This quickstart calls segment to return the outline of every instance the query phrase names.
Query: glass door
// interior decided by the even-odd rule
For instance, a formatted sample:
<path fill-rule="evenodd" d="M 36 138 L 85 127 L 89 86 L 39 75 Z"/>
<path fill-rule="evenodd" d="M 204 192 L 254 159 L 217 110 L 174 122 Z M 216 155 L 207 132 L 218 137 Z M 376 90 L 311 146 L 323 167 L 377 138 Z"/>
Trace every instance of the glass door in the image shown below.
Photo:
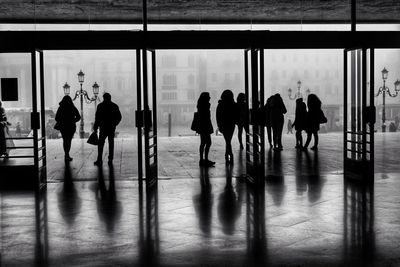
<path fill-rule="evenodd" d="M 1 145 L 0 166 L 0 172 L 7 178 L 0 181 L 1 186 L 7 186 L 15 188 L 20 188 L 39 189 L 46 186 L 47 173 L 46 166 L 45 112 L 43 74 L 43 52 L 35 50 L 29 53 L 0 53 L 0 71 L 1 97 L 2 103 L 7 119 L 7 126 L 1 128 L 2 134 L 4 138 Z"/>
<path fill-rule="evenodd" d="M 157 186 L 158 176 L 158 161 L 157 138 L 157 132 L 156 87 L 156 54 L 154 50 L 138 50 L 137 53 L 137 75 L 138 79 L 137 84 L 138 108 L 136 116 L 137 120 L 136 125 L 138 128 L 138 150 L 139 158 L 138 162 L 139 166 L 139 183 L 142 184 L 143 176 L 145 177 L 146 185 L 147 189 Z M 145 172 L 143 172 L 143 162 L 144 164 L 144 168 Z M 144 154 L 143 151 L 143 144 L 144 146 Z"/>
<path fill-rule="evenodd" d="M 46 122 L 44 88 L 44 68 L 43 51 L 33 51 L 31 57 L 32 63 L 32 102 L 31 125 L 33 139 L 34 155 L 34 167 L 38 174 L 38 182 L 39 188 L 45 187 L 47 182 L 46 152 Z"/>
<path fill-rule="evenodd" d="M 259 49 L 249 49 L 244 52 L 245 68 L 245 86 L 246 102 L 248 106 L 248 119 L 249 125 L 246 134 L 246 164 L 247 180 L 254 185 L 264 178 L 264 170 L 265 154 L 264 150 L 265 146 L 264 128 L 260 122 L 260 114 L 264 100 L 264 51 Z"/>
<path fill-rule="evenodd" d="M 373 67 L 374 61 L 374 51 L 370 49 L 361 48 L 363 49 L 350 49 L 344 51 L 344 169 L 345 177 L 353 178 L 363 180 L 369 180 L 373 179 L 374 171 L 374 127 L 375 119 L 374 92 L 373 88 L 374 84 L 374 71 Z"/>

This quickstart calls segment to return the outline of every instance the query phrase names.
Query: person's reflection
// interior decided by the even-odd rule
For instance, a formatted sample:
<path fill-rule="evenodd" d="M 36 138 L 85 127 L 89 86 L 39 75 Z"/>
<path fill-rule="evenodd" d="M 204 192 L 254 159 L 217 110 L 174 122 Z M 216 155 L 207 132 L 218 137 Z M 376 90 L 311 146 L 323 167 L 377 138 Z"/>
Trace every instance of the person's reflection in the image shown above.
<path fill-rule="evenodd" d="M 296 181 L 296 189 L 297 195 L 301 196 L 302 195 L 307 191 L 307 187 L 308 177 L 304 173 L 303 166 L 304 168 L 303 161 L 303 153 L 301 150 L 297 150 L 296 153 L 295 169 Z"/>
<path fill-rule="evenodd" d="M 194 196 L 193 199 L 194 206 L 197 216 L 199 220 L 199 226 L 202 232 L 208 236 L 211 234 L 212 211 L 213 201 L 213 196 L 209 179 L 209 171 L 208 167 L 200 167 L 200 181 L 201 189 L 200 194 Z"/>
<path fill-rule="evenodd" d="M 351 181 L 345 178 L 344 183 L 344 206 L 343 225 L 344 229 L 343 238 L 344 243 L 343 247 L 344 261 L 344 265 L 349 266 L 352 264 L 359 266 L 368 266 L 372 264 L 375 258 L 376 250 L 375 241 L 374 222 L 375 218 L 374 211 L 374 197 L 373 184 L 365 184 L 358 182 Z"/>
<path fill-rule="evenodd" d="M 269 152 L 267 155 L 267 161 L 272 162 L 272 166 L 274 171 L 274 175 L 267 175 L 266 179 L 267 187 L 267 191 L 271 194 L 273 201 L 276 206 L 280 206 L 282 203 L 285 194 L 287 189 L 286 188 L 284 181 L 284 176 L 282 168 L 281 153 L 278 152 L 276 153 Z"/>
<path fill-rule="evenodd" d="M 159 266 L 159 248 L 160 244 L 159 237 L 158 206 L 158 194 L 157 187 L 153 187 L 155 188 L 146 190 L 146 203 L 144 204 L 143 198 L 144 198 L 142 190 L 139 190 L 139 229 L 140 233 L 139 244 L 139 261 L 138 266 Z"/>
<path fill-rule="evenodd" d="M 80 199 L 74 184 L 69 163 L 66 163 L 64 173 L 64 181 L 62 190 L 58 194 L 58 205 L 62 216 L 68 225 L 71 226 L 74 224 L 76 216 L 79 214 L 81 207 L 81 199 Z"/>
<path fill-rule="evenodd" d="M 240 217 L 241 209 L 241 204 L 238 198 L 236 193 L 233 188 L 232 183 L 232 165 L 226 163 L 226 185 L 223 192 L 219 195 L 218 213 L 219 219 L 222 225 L 222 229 L 225 234 L 229 235 L 233 235 L 235 231 L 235 226 L 236 220 Z"/>
<path fill-rule="evenodd" d="M 36 228 L 36 234 L 35 257 L 35 266 L 47 266 L 48 262 L 48 230 L 47 207 L 47 190 L 41 190 L 36 192 L 35 193 L 35 206 Z M 1 266 L 1 261 L 0 264 Z"/>
<path fill-rule="evenodd" d="M 104 222 L 106 226 L 107 232 L 112 233 L 115 225 L 121 216 L 122 212 L 122 207 L 121 203 L 117 200 L 115 188 L 114 170 L 112 165 L 110 165 L 109 170 L 109 189 L 107 190 L 104 178 L 103 168 L 98 168 L 98 186 L 96 192 L 96 200 L 97 208 L 100 220 Z"/>
<path fill-rule="evenodd" d="M 314 156 L 312 160 L 308 151 L 304 151 L 306 158 L 306 167 L 309 174 L 308 175 L 308 198 L 310 203 L 313 203 L 317 201 L 321 198 L 322 189 L 324 185 L 325 181 L 325 179 L 321 178 L 320 173 L 320 171 L 318 154 L 317 152 L 313 152 Z"/>
<path fill-rule="evenodd" d="M 246 217 L 246 221 L 247 225 L 246 229 L 247 243 L 247 248 L 248 264 L 246 265 L 253 266 L 266 266 L 267 260 L 267 242 L 265 224 L 265 183 L 257 187 L 249 185 L 247 186 Z"/>

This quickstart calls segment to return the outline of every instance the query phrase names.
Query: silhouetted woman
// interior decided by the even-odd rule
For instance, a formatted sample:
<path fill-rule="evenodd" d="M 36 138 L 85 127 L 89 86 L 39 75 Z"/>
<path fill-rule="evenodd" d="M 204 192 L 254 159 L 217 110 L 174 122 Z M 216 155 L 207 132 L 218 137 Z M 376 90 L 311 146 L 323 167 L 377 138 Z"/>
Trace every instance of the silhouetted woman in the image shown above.
<path fill-rule="evenodd" d="M 308 146 L 311 141 L 312 134 L 314 137 L 314 146 L 310 148 L 313 150 L 317 150 L 318 148 L 318 143 L 319 139 L 318 136 L 318 132 L 320 129 L 320 124 L 322 123 L 326 123 L 327 121 L 326 117 L 325 117 L 321 108 L 322 103 L 321 102 L 319 98 L 314 94 L 310 94 L 308 97 L 307 102 L 308 109 L 307 116 L 307 130 L 306 128 L 307 135 L 307 139 L 303 149 L 307 149 Z"/>
<path fill-rule="evenodd" d="M 7 158 L 8 156 L 7 143 L 8 143 L 6 139 L 9 135 L 8 130 L 8 126 L 11 125 L 7 120 L 7 116 L 6 115 L 5 110 L 2 106 L 2 102 L 0 100 L 0 156 L 3 155 Z"/>
<path fill-rule="evenodd" d="M 62 100 L 59 104 L 59 107 L 57 111 L 55 119 L 59 127 L 63 140 L 63 146 L 65 154 L 65 161 L 73 161 L 69 154 L 71 146 L 72 139 L 76 130 L 76 124 L 81 118 L 80 114 L 74 105 L 72 100 L 70 96 L 64 96 Z"/>
<path fill-rule="evenodd" d="M 243 130 L 244 128 L 247 133 L 248 119 L 248 113 L 246 101 L 244 93 L 239 93 L 239 94 L 237 98 L 238 118 L 238 123 L 237 121 L 238 129 L 238 140 L 240 145 L 240 149 L 244 148 L 242 140 L 242 136 Z"/>
<path fill-rule="evenodd" d="M 274 146 L 274 150 L 276 150 L 280 151 L 283 149 L 282 142 L 282 136 L 284 121 L 284 115 L 287 111 L 287 110 L 281 97 L 279 93 L 277 93 L 272 97 L 271 104 L 271 123 L 273 132 Z"/>
<path fill-rule="evenodd" d="M 295 136 L 296 134 L 296 144 L 295 148 L 301 148 L 303 147 L 302 130 L 306 130 L 307 112 L 306 104 L 304 103 L 302 98 L 298 98 L 296 101 L 295 121 L 294 121 L 292 125 L 295 129 L 296 131 Z"/>
<path fill-rule="evenodd" d="M 268 98 L 264 107 L 264 111 L 265 123 L 264 121 L 267 131 L 267 133 L 268 141 L 271 149 L 273 147 L 272 140 L 272 132 L 271 113 L 271 108 L 272 96 Z"/>
<path fill-rule="evenodd" d="M 226 143 L 226 147 L 225 156 L 226 163 L 233 164 L 233 154 L 232 150 L 231 141 L 234 131 L 237 120 L 237 109 L 233 94 L 231 90 L 225 90 L 222 94 L 217 107 L 216 113 L 217 123 L 219 130 L 223 135 Z"/>
<path fill-rule="evenodd" d="M 197 103 L 198 123 L 197 129 L 196 131 L 200 136 L 201 143 L 199 149 L 200 155 L 200 159 L 199 166 L 214 166 L 215 162 L 208 160 L 209 151 L 211 146 L 211 133 L 213 133 L 213 128 L 211 120 L 210 107 L 210 96 L 208 92 L 203 92 L 200 96 Z"/>

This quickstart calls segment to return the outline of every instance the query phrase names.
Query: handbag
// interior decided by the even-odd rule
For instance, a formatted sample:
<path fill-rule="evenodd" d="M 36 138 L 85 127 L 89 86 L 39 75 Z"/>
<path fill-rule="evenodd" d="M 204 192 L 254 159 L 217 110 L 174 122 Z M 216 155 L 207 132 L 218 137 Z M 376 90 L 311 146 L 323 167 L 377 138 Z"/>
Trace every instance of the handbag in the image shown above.
<path fill-rule="evenodd" d="M 324 114 L 322 110 L 320 110 L 320 116 L 319 121 L 320 119 L 320 124 L 322 124 L 327 123 L 327 119 Z"/>
<path fill-rule="evenodd" d="M 99 142 L 98 136 L 96 131 L 93 131 L 89 137 L 87 141 L 87 143 L 93 145 L 97 146 Z"/>
<path fill-rule="evenodd" d="M 196 133 L 199 129 L 199 116 L 198 112 L 194 112 L 193 120 L 191 126 L 191 130 L 196 131 Z"/>

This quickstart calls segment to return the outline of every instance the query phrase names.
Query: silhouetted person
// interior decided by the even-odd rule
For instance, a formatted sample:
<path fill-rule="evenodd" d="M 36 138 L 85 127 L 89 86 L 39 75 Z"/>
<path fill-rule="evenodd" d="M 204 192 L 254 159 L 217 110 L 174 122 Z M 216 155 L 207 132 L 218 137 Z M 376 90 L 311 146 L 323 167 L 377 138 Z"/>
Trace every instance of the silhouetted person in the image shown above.
<path fill-rule="evenodd" d="M 16 132 L 16 137 L 21 137 L 22 136 L 22 132 L 20 124 L 20 122 L 17 122 L 16 129 L 15 134 Z"/>
<path fill-rule="evenodd" d="M 200 148 L 199 146 L 200 160 L 199 165 L 202 166 L 210 166 L 208 167 L 214 166 L 215 162 L 209 160 L 208 156 L 210 148 L 212 143 L 211 139 L 211 135 L 213 132 L 213 128 L 211 120 L 210 105 L 210 96 L 208 92 L 202 92 L 198 100 L 197 105 L 198 123 L 196 132 L 200 135 Z"/>
<path fill-rule="evenodd" d="M 235 129 L 235 125 L 237 121 L 237 110 L 233 94 L 231 90 L 225 90 L 222 94 L 217 107 L 216 113 L 217 123 L 219 130 L 223 135 L 226 143 L 225 159 L 227 164 L 233 164 L 233 154 L 232 150 L 231 141 Z"/>
<path fill-rule="evenodd" d="M 102 165 L 102 157 L 105 140 L 108 137 L 109 148 L 109 152 L 108 163 L 112 164 L 114 152 L 114 139 L 116 126 L 119 124 L 122 118 L 118 105 L 111 101 L 111 96 L 109 93 L 105 93 L 103 96 L 104 101 L 98 105 L 95 116 L 95 122 L 93 128 L 95 132 L 99 127 L 100 129 L 98 149 L 98 156 L 97 161 L 94 162 L 95 165 L 100 166 Z"/>
<path fill-rule="evenodd" d="M 272 138 L 272 132 L 271 113 L 271 108 L 272 96 L 268 98 L 264 107 L 264 113 L 265 121 L 264 121 L 267 131 L 267 133 L 268 141 L 271 149 L 273 147 Z"/>
<path fill-rule="evenodd" d="M 64 160 L 65 158 L 65 162 L 72 161 L 72 159 L 69 154 L 71 147 L 71 143 L 76 130 L 76 124 L 81 118 L 79 112 L 73 103 L 71 97 L 67 95 L 63 97 L 62 101 L 59 103 L 59 107 L 57 111 L 55 119 L 59 126 L 60 131 L 63 139 L 63 147 L 65 155 Z"/>
<path fill-rule="evenodd" d="M 314 94 L 310 94 L 308 97 L 307 104 L 308 108 L 307 117 L 307 130 L 306 128 L 307 135 L 307 139 L 303 149 L 307 149 L 308 146 L 311 141 L 312 134 L 314 137 L 314 146 L 310 148 L 313 150 L 317 150 L 318 148 L 318 143 L 319 139 L 318 136 L 318 132 L 320 129 L 320 124 L 326 122 L 326 119 L 321 108 L 322 103 L 321 102 L 319 98 Z"/>
<path fill-rule="evenodd" d="M 7 116 L 6 115 L 5 110 L 2 106 L 2 102 L 0 100 L 0 156 L 3 155 L 4 155 L 8 158 L 7 143 L 6 137 L 8 136 L 8 126 L 11 125 L 7 120 Z"/>
<path fill-rule="evenodd" d="M 296 101 L 295 121 L 293 122 L 292 126 L 295 128 L 296 132 L 296 144 L 295 148 L 301 148 L 303 147 L 302 130 L 306 130 L 307 116 L 307 111 L 306 104 L 304 103 L 302 98 L 298 98 Z"/>
<path fill-rule="evenodd" d="M 244 93 L 240 93 L 237 97 L 238 118 L 237 124 L 238 126 L 238 140 L 240 145 L 240 149 L 244 148 L 242 140 L 242 136 L 243 130 L 244 128 L 247 133 L 248 129 L 248 110 L 246 102 L 245 94 Z"/>
<path fill-rule="evenodd" d="M 284 115 L 287 111 L 282 98 L 281 97 L 279 93 L 277 93 L 272 97 L 271 104 L 271 123 L 273 132 L 274 146 L 274 150 L 276 150 L 280 151 L 283 149 L 282 142 L 282 136 L 284 121 Z"/>

